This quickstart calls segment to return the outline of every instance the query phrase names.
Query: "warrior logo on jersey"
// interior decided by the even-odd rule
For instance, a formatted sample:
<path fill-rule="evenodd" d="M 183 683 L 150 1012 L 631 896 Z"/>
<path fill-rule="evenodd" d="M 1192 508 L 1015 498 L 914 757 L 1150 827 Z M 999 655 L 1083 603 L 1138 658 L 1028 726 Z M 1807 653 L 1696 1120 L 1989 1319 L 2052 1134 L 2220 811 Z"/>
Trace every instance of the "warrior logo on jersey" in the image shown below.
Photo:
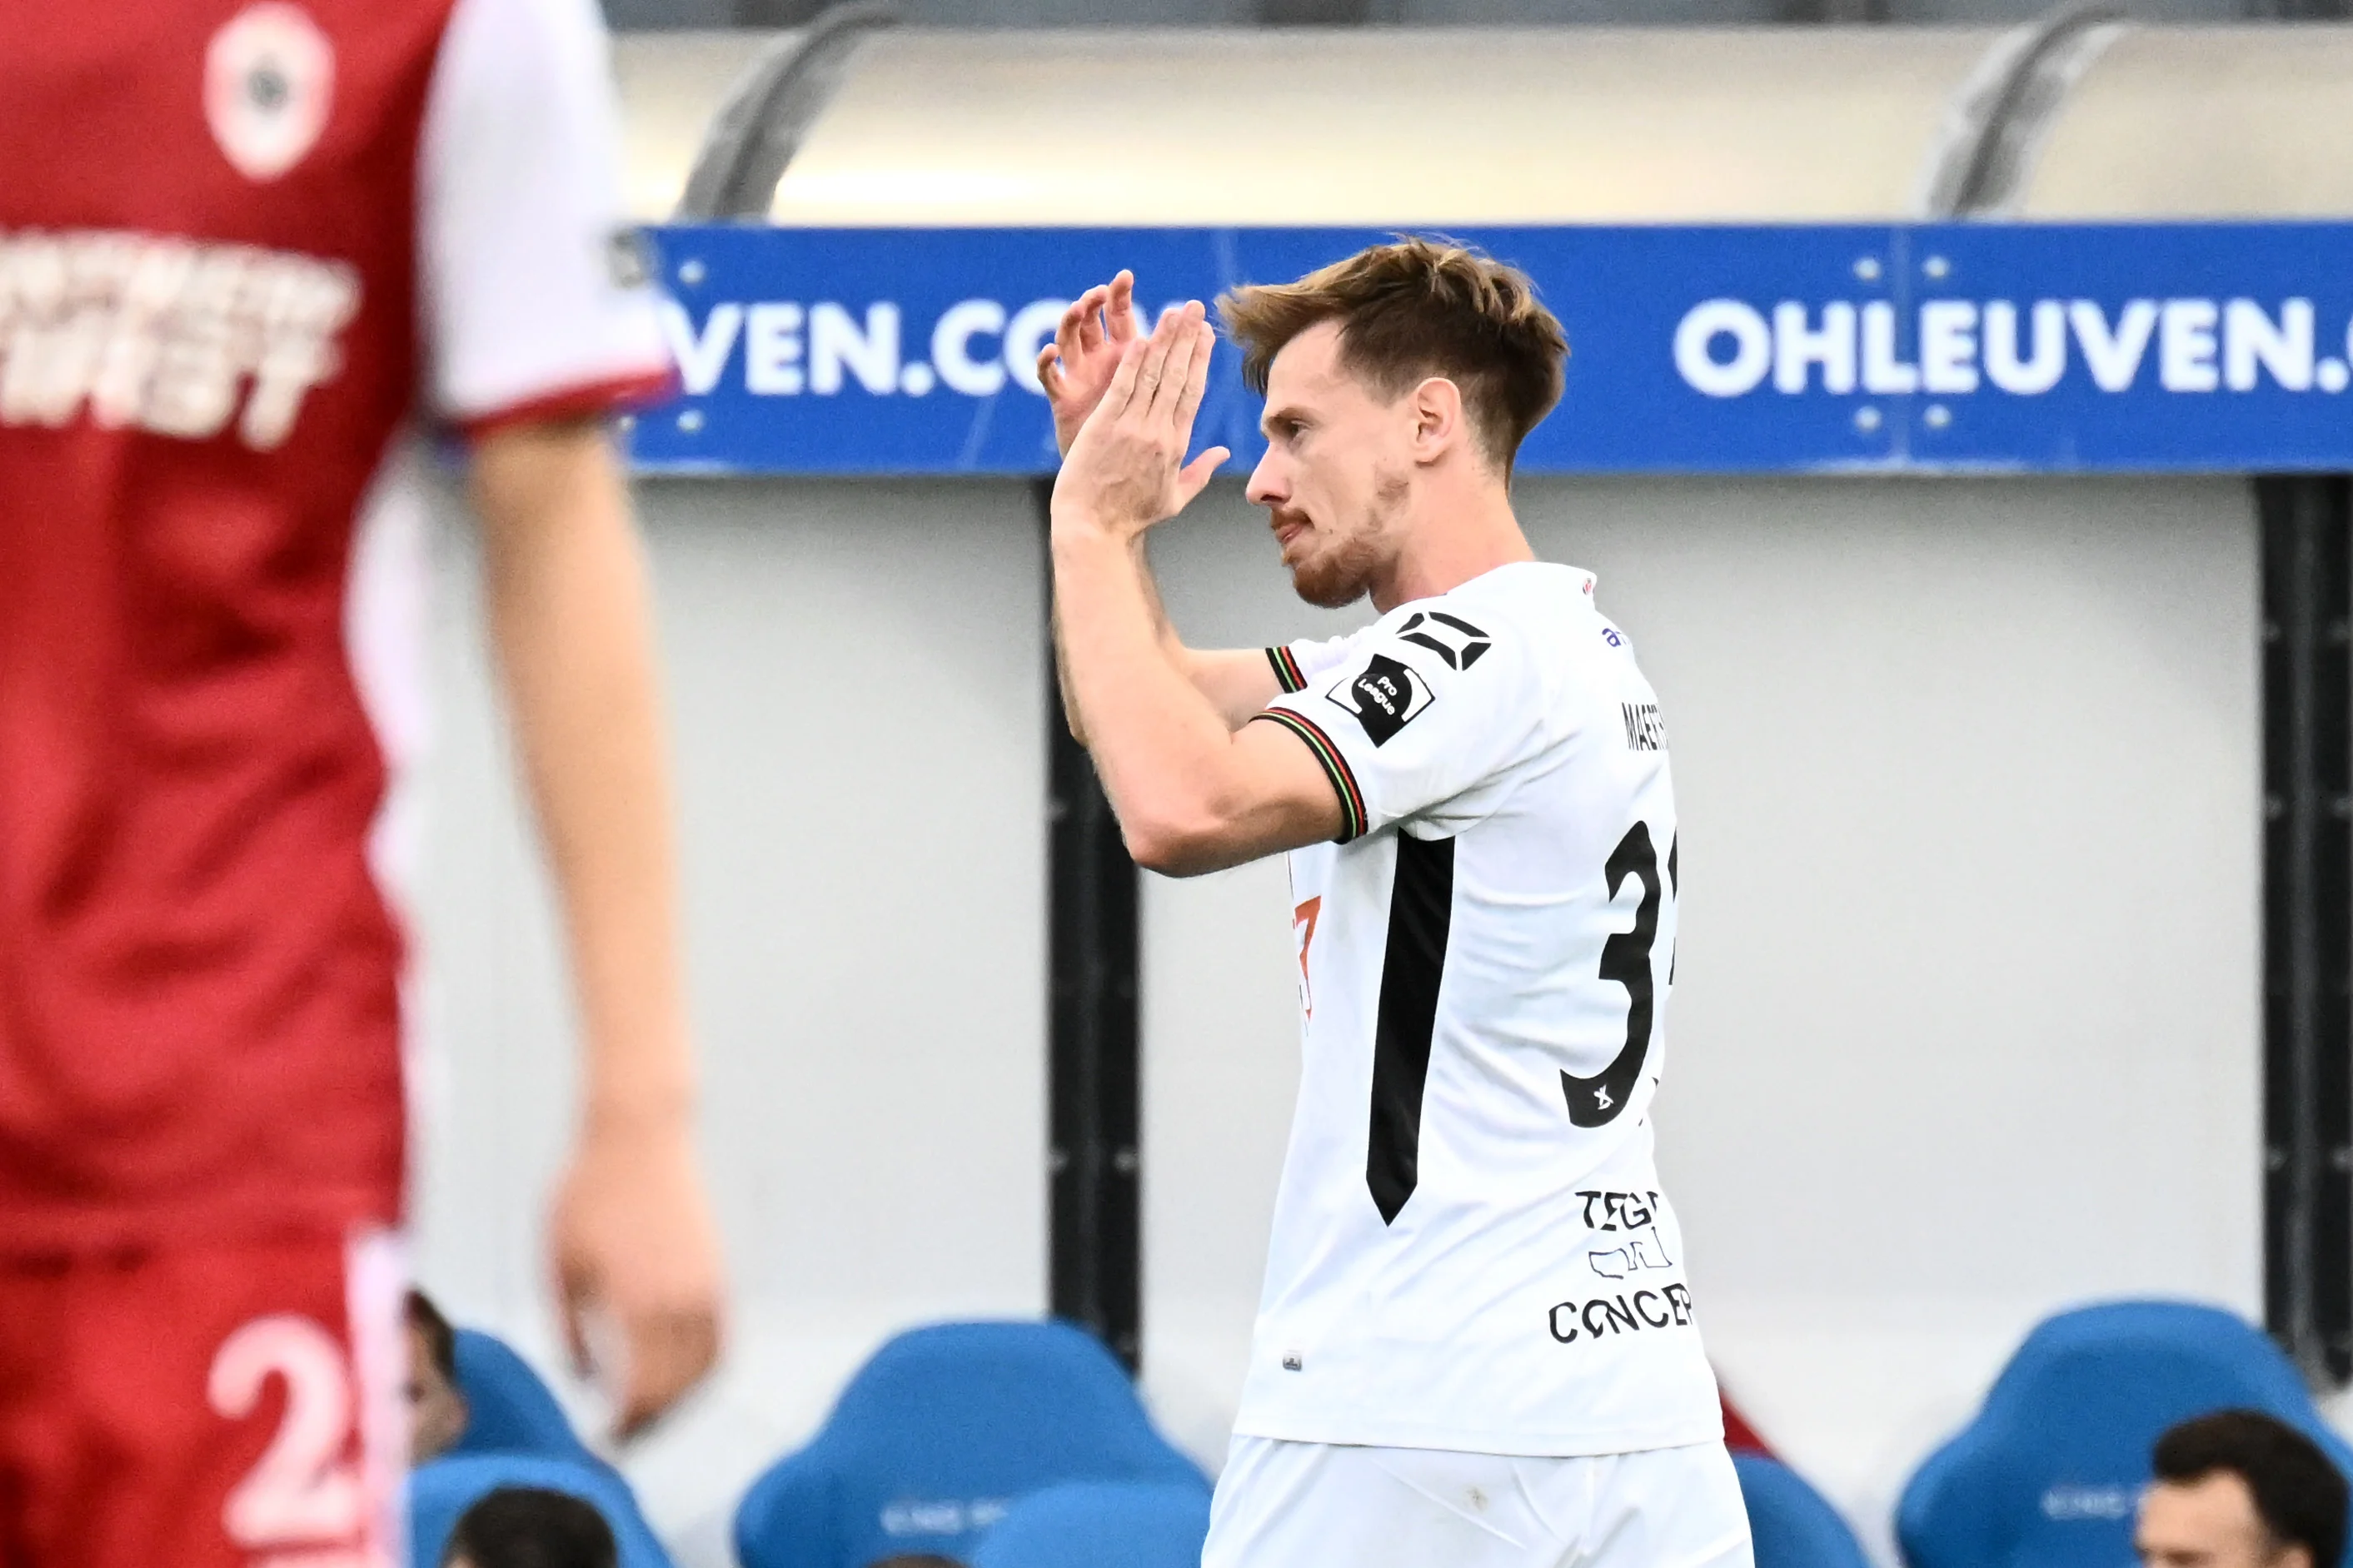
<path fill-rule="evenodd" d="M 215 35 L 206 55 L 205 100 L 207 121 L 224 155 L 246 178 L 262 184 L 283 175 L 313 149 L 328 120 L 333 79 L 333 52 L 328 38 L 304 10 L 283 0 L 262 0 L 239 13 Z"/>
<path fill-rule="evenodd" d="M 1493 646 L 1487 634 L 1464 620 L 1441 612 L 1416 613 L 1399 628 L 1399 638 L 1428 648 L 1441 656 L 1453 669 L 1468 669 Z"/>
<path fill-rule="evenodd" d="M 1355 715 L 1376 747 L 1382 746 L 1430 704 L 1434 699 L 1425 679 L 1409 666 L 1383 655 L 1375 654 L 1362 672 L 1339 683 L 1327 693 L 1328 700 Z"/>

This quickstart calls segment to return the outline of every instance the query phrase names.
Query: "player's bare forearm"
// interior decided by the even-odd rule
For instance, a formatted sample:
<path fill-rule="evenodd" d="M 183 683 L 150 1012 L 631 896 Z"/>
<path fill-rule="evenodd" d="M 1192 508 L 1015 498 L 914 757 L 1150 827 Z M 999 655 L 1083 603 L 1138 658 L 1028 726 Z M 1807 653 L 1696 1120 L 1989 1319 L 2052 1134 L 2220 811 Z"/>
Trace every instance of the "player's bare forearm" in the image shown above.
<path fill-rule="evenodd" d="M 1250 726 L 1238 732 L 1188 673 L 1179 647 L 1157 635 L 1148 587 L 1131 553 L 1105 536 L 1075 528 L 1055 531 L 1054 563 L 1066 670 L 1066 694 L 1090 742 L 1097 768 L 1134 859 L 1150 868 L 1176 876 L 1199 875 L 1334 836 L 1341 826 L 1337 797 L 1303 747 L 1272 726 Z"/>
<path fill-rule="evenodd" d="M 1072 739 L 1082 749 L 1088 745 L 1087 736 L 1072 694 L 1061 624 L 1061 611 L 1058 601 L 1051 608 L 1051 631 L 1057 683 L 1066 727 Z"/>
<path fill-rule="evenodd" d="M 1134 542 L 1134 562 L 1162 647 L 1189 682 L 1210 702 L 1230 731 L 1241 728 L 1281 691 L 1263 650 L 1198 649 L 1186 647 L 1168 616 L 1151 567 L 1144 536 L 1139 535 Z"/>
<path fill-rule="evenodd" d="M 517 427 L 485 437 L 475 453 L 473 496 L 482 521 L 491 623 L 526 777 L 562 898 L 586 1041 L 582 1128 L 550 1219 L 551 1256 L 575 1364 L 608 1378 L 619 1436 L 633 1436 L 673 1405 L 715 1363 L 722 1331 L 718 1238 L 691 1146 L 693 1078 L 680 983 L 668 784 L 663 765 L 647 575 L 617 464 L 600 428 L 584 423 Z M 591 1365 L 591 1319 L 613 1323 L 624 1345 L 617 1364 Z"/>
<path fill-rule="evenodd" d="M 1177 655 L 1191 684 L 1207 698 L 1230 730 L 1240 731 L 1282 692 L 1263 649 L 1198 650 L 1179 647 Z"/>
<path fill-rule="evenodd" d="M 1186 653 L 1168 622 L 1151 574 L 1143 539 L 1140 535 L 1133 542 L 1130 554 L 1158 640 L 1170 657 L 1181 660 Z M 1085 729 L 1073 700 L 1062 628 L 1060 603 L 1057 595 L 1053 610 L 1053 632 L 1057 678 L 1067 725 L 1074 740 L 1083 748 L 1088 744 Z"/>
<path fill-rule="evenodd" d="M 1230 731 L 1239 730 L 1281 691 L 1262 650 L 1195 649 L 1186 647 L 1168 618 L 1140 537 L 1131 554 L 1160 647 L 1190 684 L 1208 700 Z M 1053 628 L 1057 677 L 1066 723 L 1072 736 L 1082 747 L 1088 744 L 1086 733 L 1071 695 L 1060 605 L 1056 603 Z"/>
<path fill-rule="evenodd" d="M 476 455 L 473 492 L 483 526 L 491 625 L 531 795 L 563 899 L 586 1041 L 584 1108 L 589 1121 L 688 1118 L 693 1089 L 675 945 L 675 900 L 668 782 L 662 761 L 645 568 L 614 460 L 599 428 L 586 423 L 522 427 L 489 436 Z"/>

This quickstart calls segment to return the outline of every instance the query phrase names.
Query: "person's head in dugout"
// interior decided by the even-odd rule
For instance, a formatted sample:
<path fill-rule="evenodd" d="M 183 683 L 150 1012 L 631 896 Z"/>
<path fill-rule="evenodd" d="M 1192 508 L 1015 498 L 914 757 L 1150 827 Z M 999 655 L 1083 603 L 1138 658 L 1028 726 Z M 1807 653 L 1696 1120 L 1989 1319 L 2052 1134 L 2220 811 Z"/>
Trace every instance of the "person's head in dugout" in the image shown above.
<path fill-rule="evenodd" d="M 2337 1568 L 2343 1552 L 2348 1510 L 2348 1483 L 2325 1453 L 2305 1435 L 2271 1416 L 2252 1411 L 2226 1411 L 2183 1422 L 2160 1436 L 2152 1454 L 2156 1479 L 2142 1499 L 2135 1536 L 2136 1552 L 2144 1568 Z"/>
<path fill-rule="evenodd" d="M 448 1451 L 461 1439 L 471 1416 L 464 1395 L 457 1384 L 454 1328 L 424 1293 L 412 1289 L 407 1294 L 405 1311 L 407 1348 L 407 1373 L 403 1393 L 409 1421 L 411 1466 L 420 1465 Z"/>
<path fill-rule="evenodd" d="M 609 1524 L 590 1503 L 567 1494 L 536 1488 L 505 1487 L 488 1493 L 465 1511 L 453 1530 L 441 1560 L 441 1568 L 617 1568 L 617 1548 Z"/>
<path fill-rule="evenodd" d="M 1446 553 L 1447 544 L 1417 536 L 1435 528 L 1457 533 L 1464 549 L 1483 557 L 1501 543 L 1508 559 L 1526 554 L 1508 507 L 1509 480 L 1520 445 L 1562 395 L 1567 337 L 1526 274 L 1456 243 L 1409 237 L 1366 250 L 1289 284 L 1239 287 L 1218 300 L 1227 334 L 1242 349 L 1244 382 L 1264 396 L 1268 451 L 1249 480 L 1249 499 L 1264 506 L 1300 596 L 1319 607 L 1340 608 L 1370 593 L 1377 607 L 1397 602 L 1390 586 L 1405 552 Z"/>

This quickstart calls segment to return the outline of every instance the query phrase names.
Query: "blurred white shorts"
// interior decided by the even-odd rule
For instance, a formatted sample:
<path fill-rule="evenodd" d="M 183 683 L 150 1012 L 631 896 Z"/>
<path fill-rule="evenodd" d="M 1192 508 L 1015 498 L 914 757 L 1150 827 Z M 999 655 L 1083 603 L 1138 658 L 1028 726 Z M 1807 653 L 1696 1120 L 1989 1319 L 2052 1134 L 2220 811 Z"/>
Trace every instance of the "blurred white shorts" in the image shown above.
<path fill-rule="evenodd" d="M 1237 1436 L 1217 1488 L 1202 1568 L 1754 1568 L 1748 1524 L 1736 1473 L 1722 1443 L 1589 1458 L 1516 1458 L 1431 1450 L 1333 1446 Z"/>

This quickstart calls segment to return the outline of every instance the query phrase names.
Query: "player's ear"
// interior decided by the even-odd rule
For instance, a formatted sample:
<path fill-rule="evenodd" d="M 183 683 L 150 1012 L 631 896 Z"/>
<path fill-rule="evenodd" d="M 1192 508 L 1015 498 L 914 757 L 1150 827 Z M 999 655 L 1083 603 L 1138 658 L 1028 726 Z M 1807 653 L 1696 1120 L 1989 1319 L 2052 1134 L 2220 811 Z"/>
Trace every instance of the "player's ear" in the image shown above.
<path fill-rule="evenodd" d="M 1435 462 L 1450 449 L 1468 438 L 1461 393 L 1457 384 L 1449 377 L 1432 376 L 1422 380 L 1409 395 L 1408 405 L 1414 422 L 1412 443 L 1416 460 L 1425 464 Z"/>

